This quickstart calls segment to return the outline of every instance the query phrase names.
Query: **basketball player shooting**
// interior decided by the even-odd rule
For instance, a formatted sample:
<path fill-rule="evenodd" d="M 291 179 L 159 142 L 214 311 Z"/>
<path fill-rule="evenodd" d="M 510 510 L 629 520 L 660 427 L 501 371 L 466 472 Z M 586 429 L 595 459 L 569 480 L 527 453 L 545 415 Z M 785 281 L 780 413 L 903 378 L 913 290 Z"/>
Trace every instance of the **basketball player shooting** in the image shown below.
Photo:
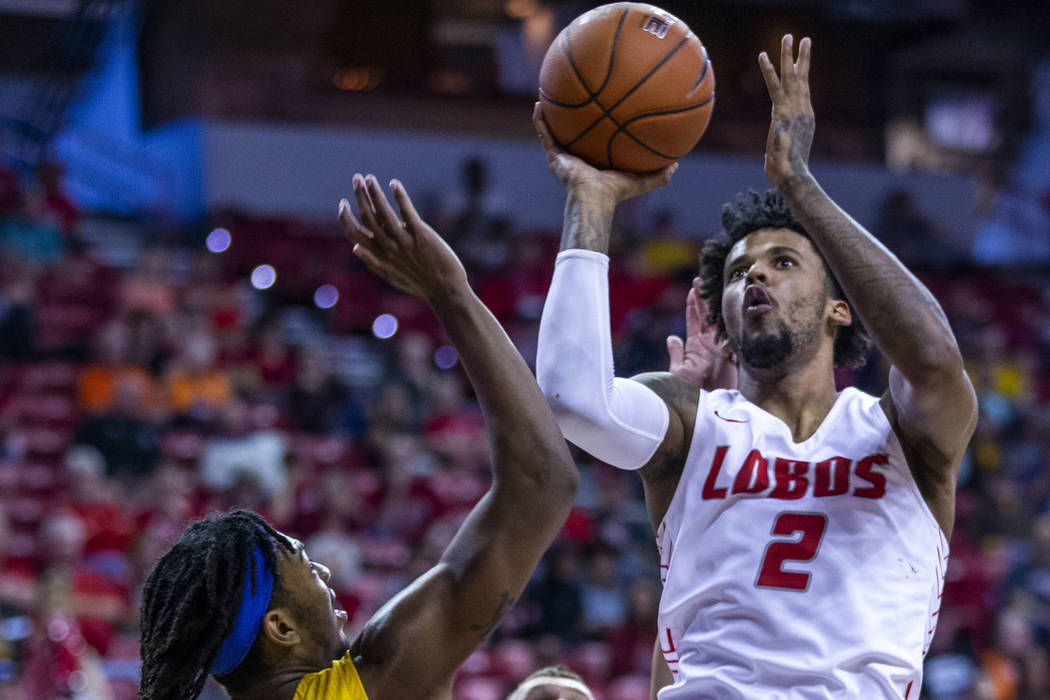
<path fill-rule="evenodd" d="M 356 253 L 376 275 L 427 302 L 443 324 L 473 384 L 485 418 L 492 451 L 493 485 L 470 513 L 438 563 L 380 609 L 350 644 L 342 634 L 347 614 L 335 608 L 327 568 L 309 558 L 301 543 L 275 530 L 257 515 L 243 510 L 193 523 L 152 570 L 144 588 L 141 619 L 142 697 L 147 700 L 188 700 L 198 696 L 209 673 L 216 677 L 235 700 L 389 700 L 450 698 L 454 672 L 491 632 L 520 595 L 539 560 L 560 529 L 574 501 L 579 475 L 550 409 L 528 367 L 494 317 L 471 290 L 459 259 L 437 233 L 420 219 L 400 182 L 391 183 L 401 215 L 393 211 L 375 177 L 353 176 L 359 219 L 344 200 L 339 216 Z"/>
<path fill-rule="evenodd" d="M 792 36 L 783 36 L 779 73 L 764 52 L 758 62 L 774 106 L 765 155 L 765 174 L 775 189 L 725 206 L 722 235 L 704 245 L 699 276 L 709 318 L 739 363 L 739 389 L 705 390 L 676 374 L 654 373 L 614 379 L 608 317 L 608 248 L 613 210 L 620 201 L 668 182 L 675 166 L 646 177 L 595 169 L 557 147 L 537 110 L 535 120 L 551 168 L 568 189 L 562 244 L 542 318 L 537 363 L 540 383 L 568 439 L 606 463 L 640 472 L 660 554 L 663 584 L 657 641 L 674 683 L 658 691 L 661 700 L 708 698 L 918 698 L 924 655 L 934 634 L 953 518 L 956 471 L 976 422 L 976 400 L 951 329 L 934 297 L 890 252 L 827 197 L 807 165 L 815 126 L 809 91 L 810 39 L 802 39 L 795 61 Z M 892 364 L 888 391 L 880 398 L 849 388 L 836 393 L 833 369 L 862 363 L 869 335 Z"/>

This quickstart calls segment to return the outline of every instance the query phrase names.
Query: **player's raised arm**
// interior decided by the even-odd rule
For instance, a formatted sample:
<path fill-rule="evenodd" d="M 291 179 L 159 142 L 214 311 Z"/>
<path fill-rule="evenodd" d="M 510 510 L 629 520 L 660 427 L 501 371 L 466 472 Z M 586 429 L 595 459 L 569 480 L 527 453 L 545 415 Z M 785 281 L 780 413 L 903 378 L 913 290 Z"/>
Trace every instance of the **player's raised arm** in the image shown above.
<path fill-rule="evenodd" d="M 640 469 L 647 483 L 665 473 L 664 465 L 678 461 L 674 457 L 683 455 L 688 445 L 698 388 L 668 373 L 641 376 L 638 382 L 614 377 L 609 319 L 608 252 L 614 210 L 619 202 L 668 183 L 678 164 L 644 175 L 595 168 L 560 148 L 555 142 L 537 106 L 533 119 L 551 169 L 567 189 L 561 246 L 541 320 L 537 356 L 537 378 L 556 415 L 563 433 L 570 441 L 601 460 L 623 469 Z"/>
<path fill-rule="evenodd" d="M 426 301 L 443 324 L 474 387 L 485 418 L 493 458 L 493 486 L 472 511 L 437 565 L 386 604 L 368 623 L 350 650 L 370 699 L 446 697 L 455 671 L 492 631 L 519 597 L 539 560 L 563 524 L 576 494 L 579 476 L 553 416 L 530 371 L 497 321 L 471 290 L 461 263 L 446 243 L 420 219 L 400 182 L 390 183 L 401 214 L 392 209 L 375 177 L 355 175 L 353 182 L 359 217 L 355 217 L 346 201 L 340 204 L 340 217 L 357 254 L 371 270 L 395 286 Z"/>
<path fill-rule="evenodd" d="M 945 532 L 949 534 L 953 523 L 955 473 L 976 422 L 976 398 L 948 320 L 932 294 L 894 255 L 830 199 L 811 174 L 808 163 L 815 123 L 809 88 L 811 41 L 803 38 L 795 61 L 792 35 L 783 36 L 779 74 L 764 51 L 758 61 L 774 106 L 765 155 L 765 172 L 770 182 L 781 192 L 835 274 L 851 304 L 880 349 L 892 363 L 889 394 L 883 404 L 895 426 L 920 489 Z"/>

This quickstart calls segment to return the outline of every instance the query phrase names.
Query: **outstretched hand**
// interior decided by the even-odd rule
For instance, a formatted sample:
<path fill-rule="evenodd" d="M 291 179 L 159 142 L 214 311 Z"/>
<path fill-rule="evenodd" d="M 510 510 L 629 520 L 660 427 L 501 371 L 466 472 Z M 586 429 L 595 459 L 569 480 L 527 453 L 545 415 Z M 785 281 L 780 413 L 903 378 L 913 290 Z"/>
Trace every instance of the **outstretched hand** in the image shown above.
<path fill-rule="evenodd" d="M 779 76 L 766 52 L 761 52 L 758 59 L 760 68 L 773 104 L 771 123 L 767 139 L 765 159 L 765 174 L 772 185 L 778 189 L 809 174 L 808 164 L 815 126 L 815 119 L 811 101 L 809 79 L 811 40 L 807 37 L 801 40 L 798 51 L 798 61 L 794 61 L 793 36 L 787 33 L 782 39 Z"/>
<path fill-rule="evenodd" d="M 706 320 L 708 308 L 699 291 L 700 279 L 695 279 L 687 296 L 686 313 L 686 337 L 684 342 L 677 336 L 668 336 L 667 344 L 670 361 L 669 371 L 696 386 L 707 391 L 721 388 L 734 390 L 737 386 L 737 367 L 728 356 L 724 343 L 717 340 L 717 328 L 707 325 Z"/>
<path fill-rule="evenodd" d="M 354 174 L 353 187 L 360 219 L 355 216 L 347 200 L 340 200 L 339 215 L 346 237 L 354 244 L 353 251 L 369 269 L 392 285 L 433 305 L 454 294 L 470 290 L 464 268 L 455 253 L 437 233 L 419 217 L 403 185 L 397 179 L 389 182 L 401 216 L 393 210 L 375 176 Z"/>
<path fill-rule="evenodd" d="M 612 205 L 668 184 L 679 164 L 674 163 L 660 170 L 650 173 L 638 174 L 621 171 L 595 168 L 583 160 L 567 152 L 557 144 L 543 116 L 541 107 L 538 101 L 534 107 L 533 122 L 546 155 L 549 167 L 567 189 L 585 197 L 594 196 Z"/>

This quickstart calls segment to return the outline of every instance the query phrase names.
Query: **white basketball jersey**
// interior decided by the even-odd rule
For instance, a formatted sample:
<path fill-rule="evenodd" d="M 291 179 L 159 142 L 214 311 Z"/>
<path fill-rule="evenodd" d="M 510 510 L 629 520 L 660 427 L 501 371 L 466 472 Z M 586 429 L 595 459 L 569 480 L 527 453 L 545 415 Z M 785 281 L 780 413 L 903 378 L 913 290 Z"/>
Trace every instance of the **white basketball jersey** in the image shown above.
<path fill-rule="evenodd" d="M 820 698 L 918 699 L 923 659 L 934 635 L 948 554 L 947 541 L 916 486 L 889 421 L 876 398 L 852 388 L 844 390 L 814 435 L 797 444 L 785 423 L 746 400 L 738 391 L 701 391 L 693 439 L 680 482 L 657 535 L 664 586 L 659 611 L 661 645 L 676 682 L 659 693 L 660 700 Z"/>

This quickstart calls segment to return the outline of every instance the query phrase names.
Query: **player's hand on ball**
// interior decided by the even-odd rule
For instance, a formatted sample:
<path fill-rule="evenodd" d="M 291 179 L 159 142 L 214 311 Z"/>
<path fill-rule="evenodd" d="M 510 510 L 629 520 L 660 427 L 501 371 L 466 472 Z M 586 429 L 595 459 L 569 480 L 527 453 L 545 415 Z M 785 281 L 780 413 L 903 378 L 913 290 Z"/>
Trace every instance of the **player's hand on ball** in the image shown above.
<path fill-rule="evenodd" d="M 586 199 L 594 197 L 600 202 L 615 205 L 622 201 L 668 184 L 679 164 L 675 163 L 653 173 L 636 174 L 622 171 L 597 169 L 581 159 L 568 153 L 558 145 L 544 119 L 539 102 L 534 106 L 533 121 L 546 155 L 549 167 L 567 189 Z"/>
<path fill-rule="evenodd" d="M 717 327 L 707 325 L 708 306 L 700 295 L 700 279 L 696 278 L 687 296 L 686 313 L 686 338 L 684 342 L 677 336 L 668 336 L 667 343 L 670 360 L 669 371 L 674 374 L 705 390 L 724 389 L 736 389 L 738 384 L 737 368 L 727 352 L 726 343 L 717 341 Z"/>
<path fill-rule="evenodd" d="M 810 63 L 811 42 L 808 37 L 802 39 L 799 45 L 797 62 L 794 58 L 792 34 L 787 34 L 782 38 L 780 77 L 765 51 L 759 54 L 759 65 L 773 104 L 771 123 L 767 139 L 765 158 L 765 173 L 772 186 L 779 188 L 791 184 L 794 180 L 809 176 L 808 163 L 815 125 L 808 78 Z"/>
<path fill-rule="evenodd" d="M 451 247 L 428 225 L 420 218 L 402 184 L 396 179 L 390 183 L 400 214 L 393 210 L 374 175 L 354 174 L 353 187 L 359 215 L 355 216 L 348 201 L 340 200 L 339 217 L 347 237 L 354 245 L 353 251 L 369 269 L 395 287 L 433 304 L 449 296 L 469 289 L 465 270 Z"/>

